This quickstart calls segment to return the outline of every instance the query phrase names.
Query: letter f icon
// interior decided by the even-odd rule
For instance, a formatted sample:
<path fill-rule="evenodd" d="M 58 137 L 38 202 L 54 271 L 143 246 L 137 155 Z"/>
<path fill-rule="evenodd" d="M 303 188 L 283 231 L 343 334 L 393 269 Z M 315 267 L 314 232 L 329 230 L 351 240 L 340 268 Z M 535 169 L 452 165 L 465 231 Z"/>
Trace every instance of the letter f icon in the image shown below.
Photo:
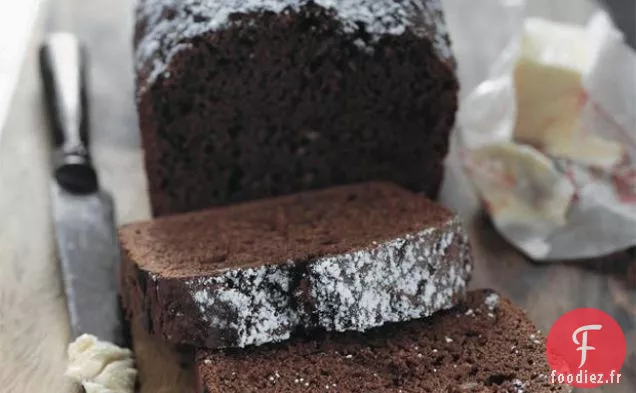
<path fill-rule="evenodd" d="M 572 336 L 572 339 L 574 343 L 581 346 L 577 348 L 577 351 L 581 351 L 581 363 L 578 368 L 580 369 L 584 365 L 586 361 L 587 351 L 590 350 L 595 350 L 596 348 L 587 345 L 588 341 L 588 330 L 601 330 L 602 325 L 585 325 L 587 326 L 582 326 L 575 330 Z M 577 338 L 578 334 L 582 332 L 582 342 L 579 342 Z"/>

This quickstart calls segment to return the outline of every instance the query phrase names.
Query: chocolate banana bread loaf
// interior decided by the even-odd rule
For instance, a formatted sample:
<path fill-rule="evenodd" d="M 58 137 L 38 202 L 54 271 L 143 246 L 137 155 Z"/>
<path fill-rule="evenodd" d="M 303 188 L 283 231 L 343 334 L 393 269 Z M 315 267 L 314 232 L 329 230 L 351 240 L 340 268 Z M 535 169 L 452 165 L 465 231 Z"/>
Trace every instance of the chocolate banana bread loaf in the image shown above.
<path fill-rule="evenodd" d="M 545 342 L 538 331 L 518 307 L 490 290 L 469 293 L 465 302 L 452 310 L 438 313 L 431 318 L 396 324 L 389 324 L 364 333 L 329 333 L 291 340 L 283 343 L 239 350 L 229 349 L 222 351 L 198 351 L 197 366 L 200 391 L 211 393 L 295 393 L 299 392 L 394 393 L 531 393 L 570 392 L 569 387 L 551 383 L 550 369 L 545 356 Z"/>
<path fill-rule="evenodd" d="M 121 272 L 123 303 L 133 321 L 170 342 L 212 348 L 254 345 L 285 340 L 296 330 L 321 328 L 331 331 L 362 331 L 381 324 L 427 316 L 438 310 L 452 307 L 463 296 L 472 265 L 468 240 L 458 218 L 442 207 L 424 197 L 387 183 L 365 183 L 297 194 L 162 218 L 123 227 L 120 231 L 123 260 Z"/>
<path fill-rule="evenodd" d="M 140 0 L 137 5 L 135 43 L 137 105 L 153 214 L 157 216 L 337 185 L 374 180 L 387 180 L 434 198 L 440 185 L 449 136 L 457 107 L 458 84 L 455 66 L 439 0 L 262 0 Z"/>

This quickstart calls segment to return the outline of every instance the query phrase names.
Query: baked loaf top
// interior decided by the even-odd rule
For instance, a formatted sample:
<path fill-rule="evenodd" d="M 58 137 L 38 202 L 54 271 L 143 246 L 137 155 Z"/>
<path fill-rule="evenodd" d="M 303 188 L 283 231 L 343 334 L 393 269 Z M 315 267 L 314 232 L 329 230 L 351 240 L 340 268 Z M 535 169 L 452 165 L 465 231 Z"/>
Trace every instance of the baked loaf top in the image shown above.
<path fill-rule="evenodd" d="M 212 393 L 288 392 L 407 393 L 524 393 L 570 392 L 571 388 L 561 385 L 554 385 L 549 382 L 550 369 L 545 357 L 545 343 L 541 334 L 519 307 L 490 290 L 470 292 L 465 301 L 451 310 L 438 313 L 431 318 L 396 324 L 391 324 L 363 333 L 322 334 L 309 337 L 299 337 L 283 343 L 239 350 L 208 351 L 202 350 L 197 353 L 197 367 L 201 391 Z"/>
<path fill-rule="evenodd" d="M 283 13 L 291 10 L 295 11 L 311 3 L 329 10 L 342 22 L 342 30 L 344 34 L 364 30 L 369 36 L 370 43 L 385 35 L 399 35 L 408 30 L 421 37 L 430 39 L 439 57 L 454 66 L 454 60 L 444 19 L 440 0 L 257 0 L 140 0 L 137 6 L 137 25 L 135 35 L 135 58 L 140 90 L 152 83 L 161 74 L 167 77 L 168 67 L 173 57 L 181 51 L 190 47 L 188 40 L 214 31 L 220 30 L 233 23 L 241 23 L 234 18 L 238 14 L 261 13 L 268 12 Z"/>

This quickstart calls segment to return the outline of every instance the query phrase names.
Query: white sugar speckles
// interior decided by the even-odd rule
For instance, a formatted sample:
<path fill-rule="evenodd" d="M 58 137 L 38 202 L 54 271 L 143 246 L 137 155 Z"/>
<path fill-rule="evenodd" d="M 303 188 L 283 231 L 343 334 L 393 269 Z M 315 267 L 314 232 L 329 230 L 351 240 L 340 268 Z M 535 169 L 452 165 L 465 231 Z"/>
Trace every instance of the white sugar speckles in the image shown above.
<path fill-rule="evenodd" d="M 465 292 L 472 262 L 468 243 L 464 242 L 463 229 L 457 217 L 437 228 L 429 228 L 351 252 L 323 257 L 297 264 L 290 261 L 277 265 L 219 271 L 212 276 L 192 278 L 178 282 L 189 295 L 191 302 L 199 311 L 196 324 L 188 328 L 196 330 L 201 341 L 195 344 L 206 346 L 218 347 L 258 345 L 286 340 L 294 329 L 320 327 L 330 331 L 365 330 L 390 322 L 398 322 L 429 316 L 437 311 L 453 307 Z M 190 323 L 182 318 L 174 318 L 172 327 Z M 175 308 L 174 314 L 185 312 Z"/>
<path fill-rule="evenodd" d="M 291 297 L 289 293 L 291 277 L 289 265 L 271 267 L 267 266 L 251 269 L 228 271 L 219 276 L 199 279 L 195 277 L 186 283 L 191 289 L 192 297 L 201 314 L 201 319 L 208 324 L 211 329 L 226 331 L 230 337 L 236 335 L 236 342 L 231 344 L 238 346 L 255 345 L 287 339 L 292 329 L 298 324 L 299 318 L 298 312 L 290 305 Z"/>
<path fill-rule="evenodd" d="M 513 386 L 516 390 L 516 392 L 514 393 L 525 393 L 525 385 L 522 381 L 518 379 L 514 379 L 513 382 L 512 380 Z"/>
<path fill-rule="evenodd" d="M 314 303 L 314 310 L 319 326 L 329 330 L 341 331 L 354 330 L 361 331 L 390 322 L 396 322 L 428 316 L 437 311 L 454 306 L 456 295 L 464 293 L 468 277 L 466 255 L 463 251 L 465 244 L 456 245 L 461 251 L 454 254 L 449 251 L 454 239 L 460 240 L 461 225 L 453 219 L 441 229 L 427 230 L 382 244 L 374 248 L 343 255 L 324 257 L 309 266 L 310 296 Z M 452 256 L 460 260 L 451 260 Z"/>
<path fill-rule="evenodd" d="M 151 71 L 148 77 L 149 80 L 155 80 L 159 75 L 163 73 L 165 77 L 170 77 L 170 73 L 166 71 L 166 65 L 171 63 L 174 57 L 180 52 L 186 49 L 191 48 L 190 44 L 181 43 L 183 44 L 177 44 L 171 47 L 166 53 L 164 59 L 152 58 L 152 64 Z M 156 46 L 152 44 L 151 48 L 156 48 Z"/>
<path fill-rule="evenodd" d="M 485 297 L 484 303 L 491 312 L 494 311 L 498 304 L 500 298 L 498 294 L 494 293 L 491 293 Z"/>
<path fill-rule="evenodd" d="M 434 26 L 435 33 L 431 35 L 433 40 L 434 45 L 441 57 L 445 59 L 451 59 L 453 56 L 452 50 L 448 40 L 448 30 L 443 15 L 444 14 L 442 2 L 440 1 L 428 1 L 424 0 L 423 3 L 424 10 L 422 10 L 421 14 L 425 21 L 424 26 Z"/>
<path fill-rule="evenodd" d="M 288 8 L 296 10 L 307 4 L 309 0 L 218 0 L 214 1 L 198 0 L 140 0 L 137 7 L 138 33 L 136 48 L 136 64 L 138 73 L 145 69 L 145 84 L 152 84 L 156 77 L 164 73 L 175 55 L 187 47 L 184 43 L 191 39 L 212 31 L 216 31 L 228 25 L 230 16 L 237 13 L 260 12 L 270 11 L 278 14 Z M 441 0 L 413 0 L 407 1 L 385 0 L 312 0 L 316 5 L 333 10 L 342 23 L 345 33 L 357 30 L 361 22 L 373 40 L 383 35 L 399 35 L 410 29 L 417 35 L 429 37 L 441 58 L 447 61 L 453 59 L 443 16 Z"/>

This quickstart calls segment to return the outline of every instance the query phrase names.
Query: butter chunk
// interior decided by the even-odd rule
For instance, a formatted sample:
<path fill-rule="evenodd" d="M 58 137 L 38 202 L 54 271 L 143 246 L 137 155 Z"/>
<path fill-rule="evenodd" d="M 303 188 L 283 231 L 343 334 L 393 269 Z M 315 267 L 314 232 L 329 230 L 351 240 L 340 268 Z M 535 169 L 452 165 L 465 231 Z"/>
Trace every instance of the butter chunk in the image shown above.
<path fill-rule="evenodd" d="M 563 24 L 530 17 L 525 23 L 521 54 L 517 62 L 514 75 L 518 110 L 515 131 L 515 139 L 536 146 L 550 155 L 567 158 L 583 164 L 610 169 L 621 161 L 625 153 L 623 147 L 618 143 L 583 132 L 584 128 L 581 122 L 581 112 L 587 101 L 584 79 L 594 62 L 595 42 L 594 36 L 583 27 Z"/>
<path fill-rule="evenodd" d="M 564 226 L 574 193 L 574 187 L 547 157 L 532 147 L 514 143 L 497 143 L 471 152 L 471 169 L 475 185 L 491 216 L 500 224 L 527 223 L 547 224 L 552 227 Z"/>
<path fill-rule="evenodd" d="M 137 374 L 131 351 L 106 342 L 102 342 L 93 336 L 84 334 L 68 346 L 68 357 L 69 363 L 67 368 L 66 375 L 82 385 L 86 393 L 133 393 Z"/>

